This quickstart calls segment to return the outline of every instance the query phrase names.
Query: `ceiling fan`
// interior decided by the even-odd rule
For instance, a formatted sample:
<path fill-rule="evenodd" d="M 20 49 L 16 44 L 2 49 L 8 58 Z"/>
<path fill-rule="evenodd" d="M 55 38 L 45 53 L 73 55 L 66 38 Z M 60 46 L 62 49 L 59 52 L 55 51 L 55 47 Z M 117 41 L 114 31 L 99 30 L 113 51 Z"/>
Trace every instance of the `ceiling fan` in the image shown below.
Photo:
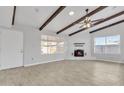
<path fill-rule="evenodd" d="M 90 20 L 92 19 L 88 16 L 81 22 L 77 24 L 80 24 L 80 27 L 78 28 L 88 28 L 92 27 L 94 22 L 104 21 L 103 20 L 105 19 L 103 18 L 95 20 Z M 89 9 L 84 10 L 86 11 L 86 16 L 88 14 L 89 10 Z"/>

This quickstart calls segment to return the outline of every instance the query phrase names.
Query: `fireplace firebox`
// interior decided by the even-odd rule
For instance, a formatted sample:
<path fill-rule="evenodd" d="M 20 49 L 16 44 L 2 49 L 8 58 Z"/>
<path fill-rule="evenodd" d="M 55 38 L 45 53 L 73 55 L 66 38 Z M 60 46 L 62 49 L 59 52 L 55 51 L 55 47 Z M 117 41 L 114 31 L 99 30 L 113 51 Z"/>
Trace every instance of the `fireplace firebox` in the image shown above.
<path fill-rule="evenodd" d="M 84 50 L 78 49 L 76 50 L 74 50 L 74 56 L 77 57 L 84 57 Z"/>

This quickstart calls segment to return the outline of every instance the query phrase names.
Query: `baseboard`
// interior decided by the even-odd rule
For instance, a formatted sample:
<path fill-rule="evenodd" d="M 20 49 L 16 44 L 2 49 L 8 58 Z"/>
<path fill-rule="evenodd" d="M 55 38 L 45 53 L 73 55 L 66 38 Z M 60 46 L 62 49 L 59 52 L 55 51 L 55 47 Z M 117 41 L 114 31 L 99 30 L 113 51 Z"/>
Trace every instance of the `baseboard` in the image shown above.
<path fill-rule="evenodd" d="M 95 58 L 66 58 L 68 59 L 64 59 L 67 60 L 95 60 Z"/>
<path fill-rule="evenodd" d="M 110 60 L 100 59 L 96 59 L 94 60 L 100 61 L 104 61 L 116 63 L 124 63 L 124 62 L 120 61 L 116 61 Z"/>
<path fill-rule="evenodd" d="M 69 59 L 64 59 L 67 60 L 93 60 L 100 61 L 104 61 L 116 63 L 124 63 L 123 61 L 115 61 L 111 60 L 99 59 L 94 58 L 90 59 L 92 58 L 86 59 L 88 58 L 84 59 L 77 59 L 71 58 Z"/>
<path fill-rule="evenodd" d="M 32 64 L 25 64 L 24 67 L 27 67 L 37 65 L 43 64 L 51 62 L 61 61 L 65 59 L 59 59 L 57 60 L 47 61 L 34 63 Z"/>
<path fill-rule="evenodd" d="M 1 67 L 0 70 L 6 70 L 13 69 L 21 67 L 23 67 L 22 64 L 21 66 L 11 67 Z"/>

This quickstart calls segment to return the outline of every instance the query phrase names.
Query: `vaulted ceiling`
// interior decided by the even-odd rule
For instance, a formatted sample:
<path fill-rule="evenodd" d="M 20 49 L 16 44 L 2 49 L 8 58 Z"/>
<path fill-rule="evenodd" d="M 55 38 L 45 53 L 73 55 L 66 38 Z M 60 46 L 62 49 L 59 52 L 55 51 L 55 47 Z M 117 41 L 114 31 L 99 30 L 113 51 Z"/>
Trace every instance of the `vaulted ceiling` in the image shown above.
<path fill-rule="evenodd" d="M 74 22 L 82 17 L 86 15 L 85 9 L 89 8 L 89 12 L 91 12 L 96 9 L 100 7 L 98 6 L 67 6 L 59 10 L 58 14 L 54 15 L 53 14 L 61 7 L 59 6 L 17 6 L 16 9 L 15 15 L 14 26 L 18 25 L 23 26 L 32 27 L 38 29 L 52 16 L 52 20 L 48 20 L 50 21 L 44 27 L 41 31 L 45 32 L 46 31 L 52 33 L 56 33 L 70 24 Z M 123 11 L 122 15 L 120 15 L 116 17 L 106 21 L 88 29 L 84 30 L 85 31 L 91 31 L 104 26 L 111 23 L 119 21 L 124 19 L 124 7 L 122 6 L 109 6 L 95 13 L 91 16 L 91 19 L 96 20 L 94 19 L 106 18 L 118 13 L 122 11 Z M 12 27 L 13 13 L 14 7 L 12 6 L 8 7 L 2 6 L 0 8 L 0 26 L 11 27 Z M 67 29 L 66 29 L 62 32 L 58 34 L 68 35 L 81 29 L 78 24 L 75 24 Z M 71 16 L 70 17 L 69 12 L 73 11 L 74 13 L 75 14 Z"/>

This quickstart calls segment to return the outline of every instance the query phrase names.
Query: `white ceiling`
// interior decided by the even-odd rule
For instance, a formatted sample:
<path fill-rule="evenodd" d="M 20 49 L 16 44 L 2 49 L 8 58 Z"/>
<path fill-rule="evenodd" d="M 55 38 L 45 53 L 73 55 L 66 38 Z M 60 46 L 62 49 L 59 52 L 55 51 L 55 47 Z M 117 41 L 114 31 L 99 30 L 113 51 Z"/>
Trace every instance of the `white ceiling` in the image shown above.
<path fill-rule="evenodd" d="M 0 6 L 0 26 L 5 27 L 3 26 L 10 27 L 11 27 L 12 20 L 13 8 L 14 7 L 7 7 L 9 6 L 3 7 L 5 6 Z"/>
<path fill-rule="evenodd" d="M 24 6 L 20 6 L 15 10 L 17 10 L 16 13 L 15 24 L 20 24 L 30 26 L 37 28 L 39 28 L 51 15 L 52 14 L 55 12 L 58 7 L 59 6 L 46 6 L 48 7 L 44 6 L 27 6 L 29 7 Z"/>
<path fill-rule="evenodd" d="M 99 12 L 92 16 L 91 15 L 91 19 L 96 20 L 94 19 L 106 18 L 117 13 L 121 11 L 124 11 L 124 7 L 118 7 L 114 8 L 116 7 L 113 8 L 111 5 L 110 7 L 108 7 Z M 117 18 L 115 18 L 113 19 L 108 21 L 98 25 L 87 30 L 87 31 L 91 30 L 90 31 L 94 29 L 95 27 L 95 29 L 99 28 L 100 25 L 103 26 L 114 22 L 118 21 L 122 19 L 124 19 L 124 15 L 121 16 Z M 78 24 L 68 29 L 61 33 L 62 34 L 67 34 L 67 35 L 76 31 L 80 29 Z M 116 20 L 117 19 L 119 20 Z"/>
<path fill-rule="evenodd" d="M 85 6 L 81 7 L 83 6 L 76 6 L 78 7 L 72 6 L 68 6 L 70 7 L 66 7 L 56 18 L 52 20 L 53 21 L 49 23 L 51 24 L 49 24 L 42 30 L 47 31 L 51 31 L 56 32 L 66 26 L 80 18 L 86 14 L 85 9 L 87 9 L 87 8 L 91 10 L 89 11 L 92 11 L 98 7 L 92 6 L 89 7 Z M 69 13 L 70 11 L 74 11 L 76 13 L 72 16 L 70 16 Z"/>
<path fill-rule="evenodd" d="M 17 6 L 15 20 L 15 26 L 18 25 L 24 25 L 28 27 L 32 27 L 38 29 L 58 8 L 60 6 Z M 64 10 L 51 21 L 43 30 L 43 32 L 46 32 L 55 33 L 66 26 L 75 21 L 81 17 L 85 15 L 85 9 L 89 8 L 89 12 L 97 8 L 99 6 L 67 6 Z M 3 8 L 1 5 L 0 10 L 0 26 L 11 27 L 13 10 L 13 7 L 8 7 L 4 6 Z M 117 7 L 111 6 L 104 9 L 91 17 L 94 21 L 94 19 L 105 18 L 112 15 L 117 13 L 121 11 L 124 11 L 124 6 L 119 6 Z M 123 15 L 119 17 L 103 23 L 88 30 L 86 31 L 90 31 L 92 30 L 100 27 L 101 26 L 112 23 L 112 22 L 117 21 L 123 19 L 124 19 L 124 15 Z M 67 35 L 78 30 L 79 30 L 79 25 L 75 25 L 61 33 L 59 34 L 66 35 Z M 70 10 L 71 11 L 74 11 L 75 14 L 72 16 L 69 15 Z"/>

